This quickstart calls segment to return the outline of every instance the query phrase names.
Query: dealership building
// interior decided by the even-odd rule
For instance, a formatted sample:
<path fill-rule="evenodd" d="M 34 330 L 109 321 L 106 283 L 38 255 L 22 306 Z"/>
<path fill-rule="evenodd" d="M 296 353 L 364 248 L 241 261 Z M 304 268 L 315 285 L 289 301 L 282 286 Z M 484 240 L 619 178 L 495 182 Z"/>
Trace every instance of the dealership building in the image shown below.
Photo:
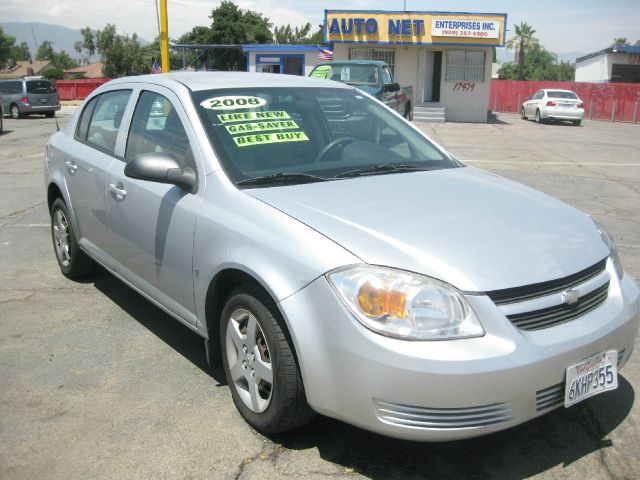
<path fill-rule="evenodd" d="M 506 14 L 482 13 L 358 10 L 325 10 L 324 40 L 333 50 L 334 61 L 345 60 L 377 60 L 386 62 L 391 68 L 396 82 L 413 88 L 414 119 L 423 121 L 438 120 L 465 122 L 487 122 L 490 83 L 492 72 L 492 48 L 505 46 Z M 318 57 L 318 47 L 305 45 L 246 45 L 241 48 L 247 57 L 247 71 L 308 75 L 315 65 L 322 62 Z"/>

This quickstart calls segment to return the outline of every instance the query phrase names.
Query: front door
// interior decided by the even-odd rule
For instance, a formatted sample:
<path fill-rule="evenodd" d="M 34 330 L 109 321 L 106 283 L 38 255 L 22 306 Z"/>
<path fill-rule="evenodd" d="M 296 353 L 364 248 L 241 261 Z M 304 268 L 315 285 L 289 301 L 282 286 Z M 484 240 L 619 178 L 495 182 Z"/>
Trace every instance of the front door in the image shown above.
<path fill-rule="evenodd" d="M 440 88 L 442 68 L 442 51 L 425 51 L 425 58 L 424 84 L 423 97 L 423 102 L 440 102 Z"/>
<path fill-rule="evenodd" d="M 200 196 L 173 185 L 133 179 L 125 176 L 124 171 L 126 161 L 139 155 L 152 153 L 172 155 L 183 166 L 188 166 L 198 171 L 192 148 L 196 143 L 185 113 L 176 95 L 157 86 L 158 91 L 141 91 L 131 122 L 124 155 L 125 161 L 117 160 L 112 165 L 108 174 L 107 183 L 109 191 L 107 197 L 109 221 L 111 229 L 111 250 L 122 271 L 123 276 L 141 290 L 164 305 L 185 321 L 195 324 L 196 318 L 193 291 L 193 234 L 195 226 L 195 213 L 201 202 Z"/>

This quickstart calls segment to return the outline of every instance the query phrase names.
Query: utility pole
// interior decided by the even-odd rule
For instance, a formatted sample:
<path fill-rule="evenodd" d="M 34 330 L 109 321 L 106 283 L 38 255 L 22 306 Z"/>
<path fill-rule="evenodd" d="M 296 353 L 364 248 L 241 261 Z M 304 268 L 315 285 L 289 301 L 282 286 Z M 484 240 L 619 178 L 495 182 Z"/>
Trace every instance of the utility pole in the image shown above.
<path fill-rule="evenodd" d="M 160 41 L 161 59 L 162 69 L 165 73 L 170 71 L 169 60 L 169 46 L 168 27 L 167 4 L 167 0 L 159 0 L 160 6 Z"/>

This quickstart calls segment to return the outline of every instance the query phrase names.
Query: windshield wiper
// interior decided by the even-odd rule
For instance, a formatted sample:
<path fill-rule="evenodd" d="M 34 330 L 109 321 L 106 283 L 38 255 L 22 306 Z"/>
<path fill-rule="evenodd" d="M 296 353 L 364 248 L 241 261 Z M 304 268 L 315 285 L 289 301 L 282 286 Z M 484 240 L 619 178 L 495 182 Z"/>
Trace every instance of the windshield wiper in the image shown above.
<path fill-rule="evenodd" d="M 275 174 L 260 176 L 246 179 L 236 182 L 236 186 L 241 186 L 277 184 L 298 184 L 325 181 L 329 180 L 327 178 L 309 174 L 296 172 L 284 172 Z"/>
<path fill-rule="evenodd" d="M 430 170 L 430 168 L 403 164 L 380 164 L 344 172 L 336 175 L 332 178 L 343 178 L 382 174 L 387 173 L 406 172 L 423 171 Z"/>

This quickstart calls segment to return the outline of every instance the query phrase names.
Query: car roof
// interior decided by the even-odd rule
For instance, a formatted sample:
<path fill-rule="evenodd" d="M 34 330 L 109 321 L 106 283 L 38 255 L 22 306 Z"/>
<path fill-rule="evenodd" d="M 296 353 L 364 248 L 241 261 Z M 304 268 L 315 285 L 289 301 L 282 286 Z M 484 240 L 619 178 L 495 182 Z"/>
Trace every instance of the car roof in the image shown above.
<path fill-rule="evenodd" d="M 363 60 L 342 60 L 344 61 L 338 61 L 324 62 L 315 66 L 327 65 L 331 66 L 332 65 L 347 65 L 351 64 L 360 65 L 374 65 L 381 66 L 388 65 L 385 61 Z"/>
<path fill-rule="evenodd" d="M 109 85 L 115 85 L 121 83 L 148 83 L 170 87 L 175 87 L 179 84 L 183 85 L 193 91 L 216 89 L 256 87 L 296 87 L 319 88 L 341 88 L 345 89 L 352 88 L 342 84 L 326 80 L 293 75 L 241 72 L 193 72 L 180 71 L 161 74 L 153 74 L 130 77 L 124 77 L 111 81 Z"/>

